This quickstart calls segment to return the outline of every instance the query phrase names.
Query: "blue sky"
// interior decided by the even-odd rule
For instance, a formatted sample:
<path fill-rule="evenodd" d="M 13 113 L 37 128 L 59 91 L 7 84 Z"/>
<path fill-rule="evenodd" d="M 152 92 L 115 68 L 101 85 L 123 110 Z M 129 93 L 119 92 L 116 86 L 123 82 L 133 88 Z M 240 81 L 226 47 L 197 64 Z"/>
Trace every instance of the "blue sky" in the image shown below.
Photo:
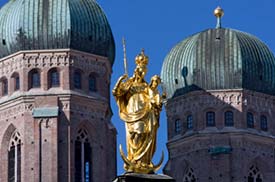
<path fill-rule="evenodd" d="M 135 66 L 134 61 L 135 56 L 140 52 L 141 48 L 145 48 L 145 52 L 149 57 L 149 70 L 147 80 L 154 74 L 160 74 L 162 63 L 165 57 L 169 52 L 172 47 L 185 38 L 193 34 L 209 28 L 214 28 L 216 24 L 216 19 L 213 15 L 213 10 L 219 5 L 224 9 L 225 13 L 222 22 L 222 27 L 237 29 L 254 35 L 267 44 L 274 54 L 275 50 L 275 15 L 274 11 L 275 7 L 275 0 L 269 0 L 212 0 L 141 0 L 97 0 L 106 13 L 114 35 L 116 44 L 116 57 L 113 69 L 111 87 L 112 89 L 118 77 L 124 73 L 123 64 L 122 37 L 126 38 L 129 75 L 131 75 Z M 167 159 L 166 141 L 167 143 L 167 129 L 165 113 L 165 109 L 163 109 L 158 136 L 158 146 L 154 161 L 159 160 L 162 149 L 166 154 L 165 163 Z M 114 115 L 112 120 L 118 131 L 118 144 L 125 144 L 125 139 L 124 124 L 119 118 L 116 104 L 112 96 L 111 103 Z M 123 164 L 118 154 L 118 174 L 124 173 Z M 1 7 L 7 0 L 0 0 Z"/>

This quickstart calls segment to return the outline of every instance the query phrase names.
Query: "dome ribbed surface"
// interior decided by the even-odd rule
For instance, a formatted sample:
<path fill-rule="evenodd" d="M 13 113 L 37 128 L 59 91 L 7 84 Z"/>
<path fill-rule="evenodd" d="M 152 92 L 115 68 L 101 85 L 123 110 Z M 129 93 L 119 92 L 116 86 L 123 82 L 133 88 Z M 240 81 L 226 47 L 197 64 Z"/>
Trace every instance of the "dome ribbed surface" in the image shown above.
<path fill-rule="evenodd" d="M 240 89 L 246 89 L 273 95 L 275 95 L 275 59 L 273 54 L 266 45 L 254 36 L 240 31 L 229 29 L 218 28 L 216 29 L 209 29 L 189 37 L 176 45 L 165 58 L 161 73 L 161 77 L 169 98 L 178 96 L 194 90 L 205 90 Z"/>
<path fill-rule="evenodd" d="M 108 57 L 112 64 L 113 64 L 115 53 L 115 46 L 112 32 L 106 17 L 103 11 L 97 3 L 93 0 L 11 0 L 0 9 L 0 58 L 16 52 L 22 50 L 56 49 L 69 48 L 107 57 Z"/>

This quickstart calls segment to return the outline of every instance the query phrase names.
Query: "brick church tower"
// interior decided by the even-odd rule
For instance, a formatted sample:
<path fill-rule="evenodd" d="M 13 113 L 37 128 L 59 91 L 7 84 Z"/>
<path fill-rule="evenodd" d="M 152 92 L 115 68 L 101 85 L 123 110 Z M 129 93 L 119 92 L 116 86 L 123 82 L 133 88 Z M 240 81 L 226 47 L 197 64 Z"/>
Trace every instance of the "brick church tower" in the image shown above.
<path fill-rule="evenodd" d="M 94 0 L 13 0 L 7 2 L 0 10 L 0 127 L 0 182 L 19 182 L 109 182 L 116 176 L 116 131 L 111 122 L 111 116 L 109 88 L 115 49 L 114 41 L 110 26 L 102 10 Z"/>
<path fill-rule="evenodd" d="M 167 102 L 166 107 L 168 127 L 168 143 L 169 159 L 164 169 L 165 173 L 172 176 L 178 182 L 270 182 L 275 181 L 275 145 L 274 141 L 275 135 L 275 59 L 273 54 L 265 44 L 253 35 L 233 29 L 221 27 L 220 19 L 223 13 L 219 7 L 215 12 L 218 18 L 217 27 L 205 30 L 189 37 L 177 44 L 166 57 L 163 65 L 161 75 L 164 86 L 167 92 Z"/>

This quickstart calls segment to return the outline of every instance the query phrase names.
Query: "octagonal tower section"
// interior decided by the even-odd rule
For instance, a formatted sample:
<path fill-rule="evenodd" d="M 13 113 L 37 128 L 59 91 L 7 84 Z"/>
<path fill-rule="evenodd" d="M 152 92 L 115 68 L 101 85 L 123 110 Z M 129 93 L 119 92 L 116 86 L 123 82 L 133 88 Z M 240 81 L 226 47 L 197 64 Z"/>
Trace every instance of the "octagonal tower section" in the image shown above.
<path fill-rule="evenodd" d="M 56 182 L 96 181 L 110 182 L 116 175 L 116 131 L 111 122 L 112 112 L 110 108 L 110 81 L 115 53 L 115 46 L 112 32 L 106 17 L 100 6 L 93 0 L 76 1 L 72 0 L 58 0 L 54 1 L 36 0 L 14 0 L 7 3 L 0 10 L 0 22 L 1 26 L 0 35 L 0 124 L 1 155 L 0 160 L 1 166 L 0 181 L 8 181 L 12 180 L 25 182 L 48 181 Z"/>

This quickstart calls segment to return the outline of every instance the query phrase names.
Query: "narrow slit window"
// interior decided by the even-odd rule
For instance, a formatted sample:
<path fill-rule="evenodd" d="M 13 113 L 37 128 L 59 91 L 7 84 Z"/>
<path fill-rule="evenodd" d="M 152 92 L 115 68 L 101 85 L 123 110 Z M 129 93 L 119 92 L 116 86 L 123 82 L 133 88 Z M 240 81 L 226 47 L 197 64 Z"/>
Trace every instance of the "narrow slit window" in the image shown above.
<path fill-rule="evenodd" d="M 187 129 L 189 130 L 193 129 L 193 116 L 192 115 L 188 115 L 187 118 Z"/>
<path fill-rule="evenodd" d="M 247 115 L 247 127 L 250 128 L 254 128 L 254 117 L 252 113 L 250 112 L 248 112 Z"/>
<path fill-rule="evenodd" d="M 78 132 L 78 134 L 77 138 L 75 142 L 75 181 L 92 182 L 92 154 L 92 149 L 90 145 L 88 137 L 88 133 L 86 130 L 82 129 L 81 128 Z"/>
<path fill-rule="evenodd" d="M 178 118 L 176 121 L 175 119 L 175 133 L 178 134 L 180 133 L 182 128 L 181 127 L 181 122 Z"/>
<path fill-rule="evenodd" d="M 267 117 L 265 115 L 261 115 L 260 120 L 260 122 L 261 130 L 266 131 L 268 130 L 268 126 Z"/>

